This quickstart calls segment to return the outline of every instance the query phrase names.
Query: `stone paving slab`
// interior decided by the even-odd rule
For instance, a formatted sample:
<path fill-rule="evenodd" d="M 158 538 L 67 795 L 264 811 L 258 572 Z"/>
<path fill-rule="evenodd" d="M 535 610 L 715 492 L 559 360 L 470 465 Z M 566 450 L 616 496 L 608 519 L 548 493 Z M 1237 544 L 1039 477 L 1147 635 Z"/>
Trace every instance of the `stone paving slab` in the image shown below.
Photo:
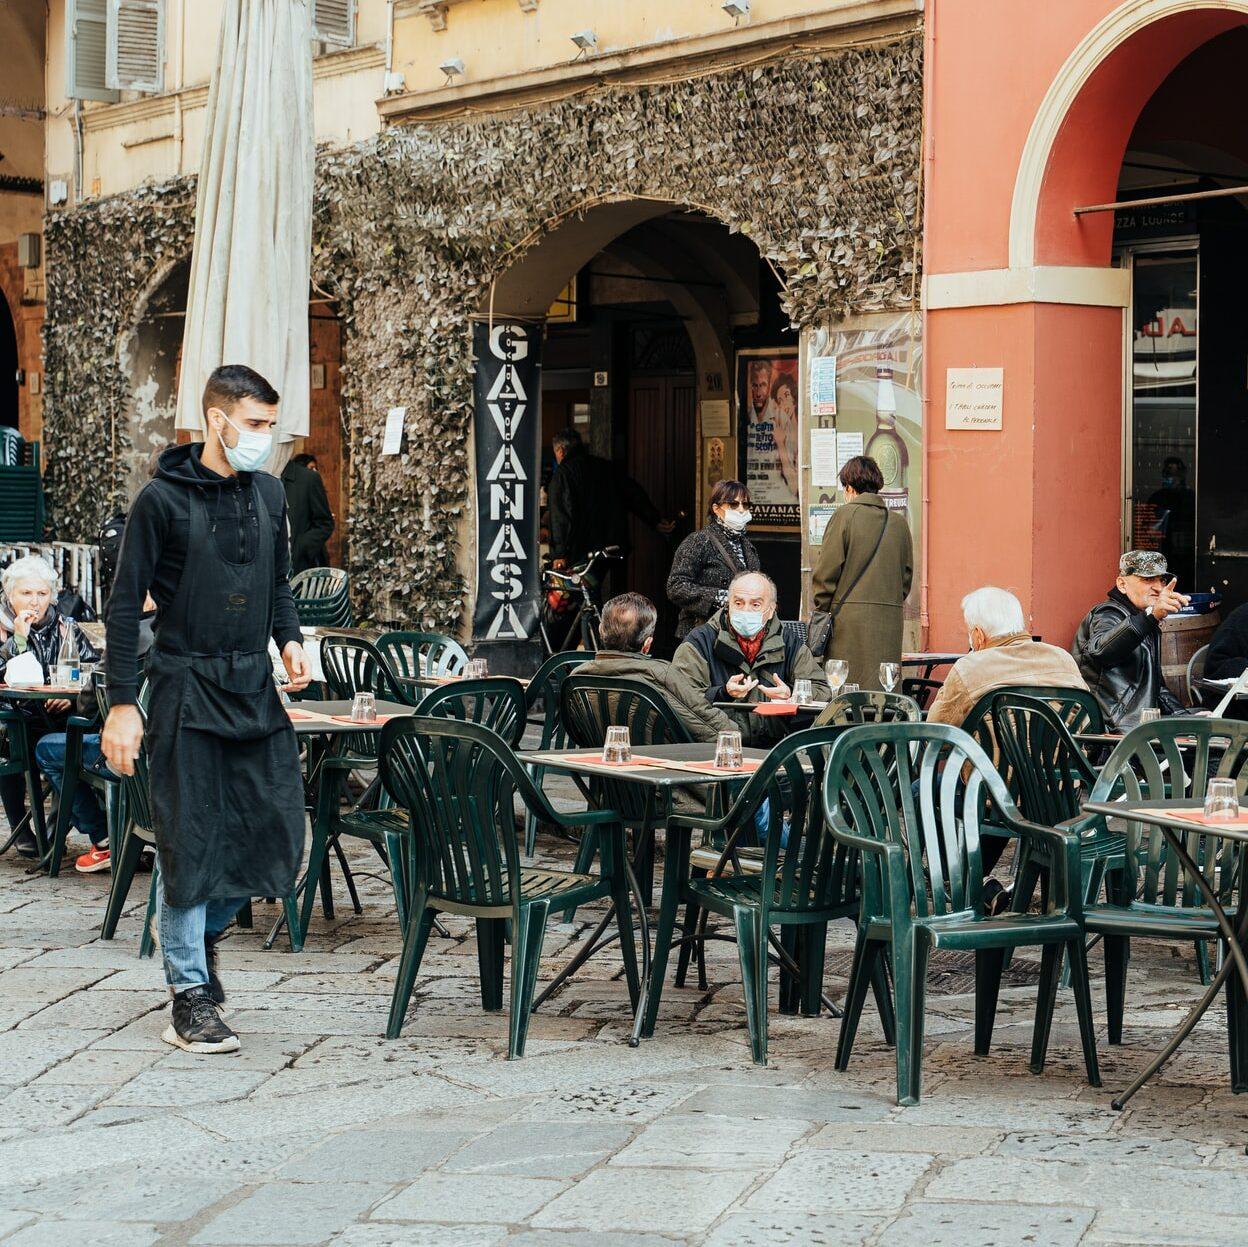
<path fill-rule="evenodd" d="M 628 1002 L 614 950 L 592 960 L 532 1021 L 525 1059 L 506 1061 L 508 1016 L 480 1012 L 474 924 L 451 918 L 451 937 L 434 936 L 400 1040 L 382 1037 L 400 944 L 388 882 L 361 878 L 362 916 L 341 905 L 334 923 L 314 917 L 306 953 L 260 947 L 276 910 L 257 903 L 253 930 L 229 932 L 219 957 L 243 1051 L 231 1057 L 195 1058 L 160 1041 L 169 1016 L 157 962 L 137 959 L 141 888 L 112 942 L 97 940 L 105 883 L 97 878 L 32 876 L 0 857 L 0 1243 L 27 1247 L 263 1244 L 368 1247 L 743 1247 L 796 1243 L 818 1247 L 1237 1247 L 1248 1242 L 1248 1104 L 1228 1090 L 1224 1017 L 1215 1009 L 1187 1047 L 1121 1114 L 1108 1103 L 1160 1045 L 1200 991 L 1189 951 L 1143 941 L 1133 946 L 1124 1046 L 1104 1044 L 1103 988 L 1093 985 L 1105 1087 L 1086 1086 L 1071 998 L 1061 993 L 1045 1074 L 1027 1072 L 1035 989 L 1005 990 L 990 1057 L 972 1055 L 973 997 L 930 994 L 922 1105 L 896 1107 L 894 1059 L 869 1001 L 848 1072 L 835 1071 L 836 1020 L 779 1016 L 773 973 L 768 1067 L 752 1065 L 735 948 L 723 943 L 708 947 L 708 990 L 666 988 L 655 1038 L 631 1050 Z M 560 968 L 604 911 L 600 904 L 549 930 L 542 975 Z M 850 947 L 852 925 L 833 924 L 832 949 Z M 566 866 L 569 848 L 561 842 L 541 860 Z M 840 998 L 846 981 L 831 969 L 824 990 Z"/>

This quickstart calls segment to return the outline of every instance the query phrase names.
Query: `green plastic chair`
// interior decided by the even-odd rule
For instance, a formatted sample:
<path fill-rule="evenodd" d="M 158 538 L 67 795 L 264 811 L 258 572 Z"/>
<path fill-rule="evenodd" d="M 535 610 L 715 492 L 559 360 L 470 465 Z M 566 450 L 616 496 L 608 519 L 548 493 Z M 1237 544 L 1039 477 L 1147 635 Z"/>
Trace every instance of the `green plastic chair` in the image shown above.
<path fill-rule="evenodd" d="M 0 706 L 0 727 L 3 731 L 7 756 L 0 759 L 0 775 L 21 776 L 25 782 L 28 813 L 26 819 L 36 840 L 38 859 L 45 860 L 49 853 L 48 833 L 43 805 L 43 785 L 31 742 L 28 719 L 16 708 Z M 9 837 L 0 849 L 5 851 L 12 843 L 20 829 L 20 822 L 18 827 L 11 828 Z"/>
<path fill-rule="evenodd" d="M 437 633 L 413 631 L 392 631 L 384 634 L 376 641 L 376 648 L 386 659 L 395 673 L 402 678 L 458 676 L 463 672 L 469 660 L 468 654 L 459 642 L 448 636 Z M 420 661 L 424 658 L 424 671 Z"/>
<path fill-rule="evenodd" d="M 960 729 L 938 724 L 897 723 L 857 727 L 842 734 L 832 747 L 825 774 L 824 807 L 831 834 L 840 844 L 861 852 L 862 886 L 858 935 L 836 1059 L 839 1071 L 847 1068 L 868 985 L 875 979 L 877 961 L 891 950 L 897 1033 L 897 1102 L 914 1106 L 920 1099 L 927 960 L 933 947 L 976 953 L 975 1053 L 989 1052 L 1005 952 L 1018 946 L 1042 946 L 1041 981 L 1031 1059 L 1032 1072 L 1043 1071 L 1062 948 L 1069 956 L 1088 1081 L 1100 1086 L 1082 921 L 1077 835 L 1027 821 L 1021 816 L 984 751 Z M 996 817 L 1019 839 L 1045 845 L 1053 864 L 1048 908 L 1042 914 L 988 916 L 984 909 L 979 832 L 985 797 L 991 797 Z"/>
<path fill-rule="evenodd" d="M 72 820 L 72 809 L 79 785 L 85 784 L 98 794 L 104 806 L 110 844 L 115 838 L 113 828 L 118 818 L 122 816 L 120 797 L 120 777 L 110 770 L 99 770 L 82 766 L 83 739 L 87 734 L 100 732 L 102 722 L 108 711 L 107 695 L 102 681 L 96 683 L 97 717 L 75 715 L 67 720 L 65 764 L 56 821 L 53 828 L 47 869 L 50 877 L 58 877 Z"/>
<path fill-rule="evenodd" d="M 593 655 L 584 651 L 565 651 L 551 656 L 539 668 L 526 688 L 526 713 L 528 726 L 537 729 L 540 738 L 535 748 L 542 750 L 563 749 L 567 740 L 560 713 L 560 696 L 564 679 L 578 667 L 590 661 Z M 534 854 L 536 845 L 537 821 L 532 811 L 525 810 L 525 854 L 530 857 Z M 528 770 L 538 788 L 542 787 L 547 768 L 531 765 Z"/>
<path fill-rule="evenodd" d="M 903 694 L 879 691 L 858 691 L 839 695 L 831 699 L 815 721 L 814 726 L 819 727 L 869 723 L 912 722 L 922 721 L 922 710 L 916 701 Z"/>
<path fill-rule="evenodd" d="M 1108 901 L 1085 906 L 1086 929 L 1104 936 L 1109 1043 L 1121 1043 L 1130 939 L 1136 937 L 1194 943 L 1204 982 L 1208 983 L 1207 940 L 1219 939 L 1220 930 L 1199 889 L 1170 850 L 1159 828 L 1126 820 L 1124 867 L 1107 880 Z M 1171 717 L 1135 728 L 1113 749 L 1088 797 L 1092 801 L 1202 800 L 1211 776 L 1234 778 L 1242 802 L 1248 788 L 1248 723 L 1201 717 Z M 1201 833 L 1195 826 L 1183 842 L 1221 903 L 1228 904 L 1233 899 L 1237 858 L 1231 845 L 1223 839 Z M 1080 835 L 1108 835 L 1103 816 L 1088 814 L 1069 824 Z M 1214 763 L 1214 741 L 1227 742 Z"/>
<path fill-rule="evenodd" d="M 475 724 L 424 717 L 391 721 L 382 732 L 381 777 L 396 806 L 410 811 L 413 838 L 411 858 L 411 909 L 387 1029 L 387 1038 L 398 1038 L 436 914 L 453 913 L 476 919 L 482 1007 L 488 1012 L 502 1009 L 504 926 L 510 921 L 512 956 L 509 1058 L 523 1056 L 548 916 L 553 906 L 569 902 L 578 905 L 604 897 L 613 900 L 630 1000 L 635 1009 L 640 989 L 624 854 L 624 833 L 615 810 L 599 809 L 569 816 L 555 811 L 501 736 Z M 600 875 L 522 867 L 513 829 L 515 796 L 545 822 L 596 830 L 603 862 Z"/>
<path fill-rule="evenodd" d="M 345 570 L 337 568 L 310 568 L 295 574 L 289 581 L 300 623 L 305 626 L 348 627 L 354 622 L 349 593 L 349 577 Z"/>
<path fill-rule="evenodd" d="M 826 837 L 821 792 L 825 759 L 842 728 L 813 728 L 784 737 L 771 751 L 722 818 L 677 814 L 668 817 L 665 870 L 681 881 L 677 887 L 665 883 L 642 1035 L 652 1036 L 680 905 L 685 903 L 731 920 L 735 929 L 753 1061 L 766 1064 L 768 1043 L 768 949 L 773 925 L 782 931 L 781 1010 L 815 1016 L 820 1010 L 828 923 L 855 916 L 859 907 L 857 850 Z M 731 863 L 732 873 L 714 872 L 703 878 L 689 877 L 690 832 L 701 829 L 705 839 L 723 839 L 723 865 Z M 765 803 L 766 825 L 759 866 L 745 871 L 736 853 L 740 846 L 757 844 L 759 833 L 757 818 Z M 891 1010 L 883 961 L 875 966 L 874 983 L 887 1031 L 891 1029 Z"/>
<path fill-rule="evenodd" d="M 329 886 L 329 847 L 344 835 L 370 843 L 389 869 L 400 929 L 406 930 L 409 915 L 407 865 L 409 842 L 409 822 L 407 809 L 393 809 L 389 788 L 380 782 L 377 794 L 367 793 L 345 813 L 341 809 L 349 774 L 360 767 L 360 758 L 348 747 L 322 761 L 300 922 L 301 937 L 305 939 L 315 901 L 315 881 L 320 881 L 323 893 Z M 463 680 L 432 691 L 420 702 L 419 714 L 428 718 L 445 718 L 480 726 L 495 733 L 513 747 L 523 732 L 525 700 L 521 683 L 510 677 L 491 677 L 479 680 Z M 371 737 L 382 739 L 385 726 Z"/>
<path fill-rule="evenodd" d="M 624 677 L 589 676 L 572 673 L 564 678 L 560 692 L 560 715 L 567 737 L 574 747 L 597 751 L 604 745 L 608 726 L 626 726 L 634 750 L 648 746 L 690 743 L 690 737 L 660 693 L 641 681 Z M 648 904 L 653 891 L 654 829 L 665 822 L 671 811 L 672 790 L 605 778 L 580 779 L 575 780 L 588 799 L 591 807 L 616 809 L 626 828 L 633 833 L 635 848 L 634 868 Z M 592 827 L 581 841 L 574 868 L 579 874 L 589 871 L 598 843 Z M 570 906 L 562 915 L 565 922 L 573 921 L 576 907 Z"/>

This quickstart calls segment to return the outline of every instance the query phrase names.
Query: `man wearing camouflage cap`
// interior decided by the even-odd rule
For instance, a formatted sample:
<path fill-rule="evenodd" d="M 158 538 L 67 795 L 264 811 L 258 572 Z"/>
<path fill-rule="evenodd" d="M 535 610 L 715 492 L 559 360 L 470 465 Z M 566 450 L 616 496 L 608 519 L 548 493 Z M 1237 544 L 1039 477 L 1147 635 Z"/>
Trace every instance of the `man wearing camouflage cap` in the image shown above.
<path fill-rule="evenodd" d="M 1159 645 L 1161 621 L 1187 606 L 1190 598 L 1175 591 L 1176 581 L 1169 573 L 1165 556 L 1158 551 L 1128 551 L 1120 559 L 1117 579 L 1106 600 L 1093 608 L 1080 624 L 1072 651 L 1084 679 L 1097 698 L 1110 730 L 1123 730 L 1135 726 L 1143 709 L 1157 708 L 1165 715 L 1184 713 L 1184 707 L 1164 683 Z"/>

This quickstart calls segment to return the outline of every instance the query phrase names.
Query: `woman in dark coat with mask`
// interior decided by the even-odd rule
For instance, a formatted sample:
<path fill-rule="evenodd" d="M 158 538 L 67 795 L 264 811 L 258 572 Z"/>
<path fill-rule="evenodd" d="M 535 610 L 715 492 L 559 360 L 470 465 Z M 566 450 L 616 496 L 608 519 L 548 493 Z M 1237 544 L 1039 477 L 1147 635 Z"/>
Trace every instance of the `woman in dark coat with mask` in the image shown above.
<path fill-rule="evenodd" d="M 703 528 L 684 539 L 676 551 L 667 583 L 667 598 L 680 609 L 676 636 L 680 641 L 694 628 L 705 622 L 726 604 L 729 584 L 741 572 L 761 570 L 761 563 L 755 547 L 745 534 L 751 518 L 749 491 L 740 481 L 730 479 L 718 482 L 711 493 L 708 522 Z"/>

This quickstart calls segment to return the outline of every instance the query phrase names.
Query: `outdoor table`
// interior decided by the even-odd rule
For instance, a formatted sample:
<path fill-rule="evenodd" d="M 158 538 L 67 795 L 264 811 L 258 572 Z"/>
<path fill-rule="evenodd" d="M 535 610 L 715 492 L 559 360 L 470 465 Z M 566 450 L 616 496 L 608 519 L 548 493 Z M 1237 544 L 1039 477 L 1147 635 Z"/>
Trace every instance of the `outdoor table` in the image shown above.
<path fill-rule="evenodd" d="M 966 651 L 954 653 L 946 652 L 911 652 L 902 654 L 901 662 L 902 668 L 913 667 L 921 668 L 920 679 L 930 679 L 932 671 L 938 667 L 953 664 L 966 655 Z"/>
<path fill-rule="evenodd" d="M 45 811 L 43 807 L 42 785 L 29 736 L 29 724 L 23 715 L 18 722 L 8 725 L 10 730 L 16 729 L 21 732 L 27 765 L 26 773 L 28 812 L 41 853 L 36 869 L 44 867 L 49 851 Z M 35 702 L 45 702 L 55 700 L 68 700 L 72 707 L 83 687 L 40 685 L 12 687 L 0 683 L 0 700 Z M 0 854 L 6 852 L 15 840 L 23 825 L 20 821 L 18 827 L 12 829 L 9 837 L 0 848 Z"/>
<path fill-rule="evenodd" d="M 760 720 L 770 718 L 778 719 L 787 731 L 798 730 L 811 726 L 819 715 L 829 704 L 825 701 L 814 701 L 802 704 L 788 703 L 747 703 L 735 700 L 728 700 L 711 703 L 718 709 L 727 713 L 733 713 L 741 715 L 753 715 L 756 706 L 765 704 L 778 705 L 794 705 L 795 709 L 793 714 L 774 714 L 757 716 Z"/>
<path fill-rule="evenodd" d="M 1158 827 L 1181 865 L 1196 884 L 1214 916 L 1227 944 L 1227 955 L 1220 970 L 1159 1055 L 1140 1074 L 1130 1088 L 1111 1103 L 1118 1110 L 1163 1066 L 1189 1035 L 1206 1012 L 1225 983 L 1227 990 L 1228 1038 L 1231 1049 L 1232 1089 L 1237 1093 L 1248 1091 L 1248 1063 L 1241 1058 L 1248 1041 L 1248 903 L 1248 823 L 1198 823 L 1176 816 L 1176 811 L 1202 811 L 1203 801 L 1087 802 L 1082 808 L 1114 822 L 1131 821 Z M 1188 852 L 1181 834 L 1194 832 L 1217 837 L 1239 845 L 1236 926 L 1232 922 L 1203 872 Z"/>
<path fill-rule="evenodd" d="M 601 748 L 588 748 L 521 752 L 516 756 L 525 765 L 542 767 L 545 772 L 559 772 L 582 778 L 604 778 L 632 783 L 653 790 L 655 796 L 669 796 L 674 787 L 691 784 L 716 785 L 745 781 L 754 768 L 732 771 L 691 769 L 690 764 L 707 768 L 714 758 L 714 742 L 667 745 L 636 745 L 633 756 L 640 761 L 633 765 L 605 764 L 588 756 L 601 754 Z M 638 1047 L 650 987 L 651 961 L 649 926 L 642 891 L 631 862 L 626 861 L 630 887 L 638 907 L 643 964 L 641 989 L 629 1046 Z M 533 1010 L 550 997 L 605 942 L 599 943 L 615 913 L 612 905 L 586 944 L 535 1000 Z M 767 749 L 745 748 L 742 752 L 746 763 L 758 763 L 767 757 Z M 663 888 L 667 893 L 670 872 L 665 868 Z M 655 828 L 650 825 L 645 834 L 652 838 Z M 656 765 L 640 759 L 655 759 Z"/>
<path fill-rule="evenodd" d="M 377 722 L 354 722 L 350 720 L 353 702 L 349 700 L 291 702 L 286 708 L 297 738 L 319 738 L 309 744 L 307 776 L 305 781 L 310 807 L 315 810 L 321 763 L 326 755 L 329 737 L 380 731 L 386 717 L 409 716 L 415 712 L 413 706 L 384 700 L 376 702 Z M 351 875 L 340 847 L 335 840 L 333 846 L 342 868 L 355 913 L 362 912 Z M 265 949 L 271 948 L 285 921 L 284 911 L 276 920 L 264 944 Z M 310 884 L 306 870 L 296 886 L 295 897 L 300 896 Z"/>

